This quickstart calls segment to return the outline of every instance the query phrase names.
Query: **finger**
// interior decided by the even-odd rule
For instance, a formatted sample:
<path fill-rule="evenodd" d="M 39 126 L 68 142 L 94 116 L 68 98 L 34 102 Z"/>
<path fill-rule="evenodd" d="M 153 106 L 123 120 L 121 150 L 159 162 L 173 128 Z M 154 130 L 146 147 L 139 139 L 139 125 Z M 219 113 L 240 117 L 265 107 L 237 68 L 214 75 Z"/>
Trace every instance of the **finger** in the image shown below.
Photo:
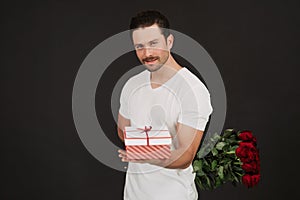
<path fill-rule="evenodd" d="M 121 161 L 124 162 L 130 162 L 130 160 L 128 158 L 124 157 L 122 157 Z"/>
<path fill-rule="evenodd" d="M 119 152 L 119 153 L 123 155 L 127 155 L 127 152 L 124 150 L 121 149 L 117 151 Z"/>

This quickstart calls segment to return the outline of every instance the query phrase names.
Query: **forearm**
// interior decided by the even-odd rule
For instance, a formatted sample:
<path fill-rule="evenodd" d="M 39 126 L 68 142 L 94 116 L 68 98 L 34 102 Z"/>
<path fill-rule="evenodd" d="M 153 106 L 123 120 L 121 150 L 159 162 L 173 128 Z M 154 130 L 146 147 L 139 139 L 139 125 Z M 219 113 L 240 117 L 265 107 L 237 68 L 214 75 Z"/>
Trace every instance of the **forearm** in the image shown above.
<path fill-rule="evenodd" d="M 118 134 L 118 135 L 121 141 L 124 142 L 124 138 L 123 131 L 118 127 L 117 126 Z"/>
<path fill-rule="evenodd" d="M 123 141 L 124 143 L 124 138 L 123 131 L 126 126 L 130 126 L 131 122 L 130 124 L 130 119 L 127 119 L 120 114 L 118 114 L 118 120 L 117 127 L 118 135 L 122 142 Z"/>
<path fill-rule="evenodd" d="M 201 140 L 203 133 L 204 132 L 200 130 L 196 130 L 190 127 L 185 125 L 181 125 L 181 127 L 182 128 L 178 129 L 182 131 L 177 134 L 177 136 L 179 139 L 179 146 L 180 147 L 175 150 L 171 151 L 171 155 L 170 158 L 162 160 L 158 159 L 147 159 L 139 160 L 129 159 L 128 160 L 126 151 L 122 150 L 119 150 L 119 155 L 122 159 L 123 163 L 124 162 L 149 163 L 150 164 L 156 165 L 167 168 L 174 169 L 184 169 L 190 166 L 195 156 Z M 119 138 L 120 137 L 122 141 L 124 141 L 123 134 L 119 134 Z M 186 134 L 181 134 L 184 133 Z"/>
<path fill-rule="evenodd" d="M 149 163 L 152 164 L 167 168 L 174 169 L 184 169 L 188 167 L 192 162 L 193 158 L 193 154 L 191 152 L 184 148 L 179 148 L 181 149 L 178 149 L 171 151 L 171 156 L 169 159 L 161 160 L 152 160 L 154 161 Z"/>

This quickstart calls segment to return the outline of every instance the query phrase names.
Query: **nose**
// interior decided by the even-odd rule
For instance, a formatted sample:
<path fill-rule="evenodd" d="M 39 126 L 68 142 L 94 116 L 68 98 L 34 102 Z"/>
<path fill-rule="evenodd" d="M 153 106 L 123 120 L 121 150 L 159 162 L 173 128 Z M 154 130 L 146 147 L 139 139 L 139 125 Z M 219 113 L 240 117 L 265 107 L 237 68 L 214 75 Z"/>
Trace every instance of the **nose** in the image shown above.
<path fill-rule="evenodd" d="M 148 56 L 152 55 L 152 49 L 148 47 L 146 47 L 145 49 L 144 47 L 144 52 L 143 52 L 145 57 L 150 57 Z"/>

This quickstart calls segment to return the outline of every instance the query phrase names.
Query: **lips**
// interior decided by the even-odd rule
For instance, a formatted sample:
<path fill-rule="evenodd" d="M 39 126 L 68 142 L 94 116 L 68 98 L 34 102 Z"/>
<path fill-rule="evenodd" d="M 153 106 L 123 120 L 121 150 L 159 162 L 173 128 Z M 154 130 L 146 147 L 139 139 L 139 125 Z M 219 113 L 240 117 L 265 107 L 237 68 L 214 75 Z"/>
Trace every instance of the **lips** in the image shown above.
<path fill-rule="evenodd" d="M 158 57 L 151 57 L 143 59 L 144 63 L 149 64 L 153 64 L 157 59 L 158 61 Z"/>

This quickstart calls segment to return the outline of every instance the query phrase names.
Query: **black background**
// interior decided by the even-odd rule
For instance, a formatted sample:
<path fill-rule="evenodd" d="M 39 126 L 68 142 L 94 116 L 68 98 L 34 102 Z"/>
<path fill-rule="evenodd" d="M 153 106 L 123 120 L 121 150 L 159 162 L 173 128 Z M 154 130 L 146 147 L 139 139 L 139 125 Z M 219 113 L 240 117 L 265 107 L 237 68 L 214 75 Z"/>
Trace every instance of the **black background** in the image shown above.
<path fill-rule="evenodd" d="M 299 129 L 299 109 L 298 104 L 300 97 L 298 80 L 299 28 L 300 23 L 299 1 L 216 1 L 212 0 L 180 1 L 118 1 L 113 0 L 105 2 L 95 1 L 20 1 L 1 3 L 1 147 L 1 199 L 121 199 L 125 174 L 104 166 L 87 151 L 81 142 L 74 126 L 72 115 L 72 89 L 76 74 L 82 62 L 92 49 L 105 39 L 115 34 L 128 29 L 130 18 L 138 11 L 145 9 L 158 9 L 168 17 L 172 28 L 190 36 L 201 44 L 206 49 L 217 65 L 225 83 L 228 103 L 227 117 L 224 128 L 251 129 L 257 138 L 261 154 L 261 181 L 257 187 L 248 189 L 241 184 L 237 187 L 227 184 L 213 191 L 201 191 L 200 195 L 202 200 L 225 199 L 284 199 L 289 194 L 297 197 L 299 173 L 298 165 L 299 161 L 298 150 L 300 136 Z M 99 120 L 105 132 L 117 145 L 122 146 L 117 137 L 115 124 L 111 112 L 108 108 L 111 92 L 116 80 L 128 70 L 139 63 L 132 52 L 112 64 L 105 73 L 98 86 L 96 98 L 96 104 Z"/>

